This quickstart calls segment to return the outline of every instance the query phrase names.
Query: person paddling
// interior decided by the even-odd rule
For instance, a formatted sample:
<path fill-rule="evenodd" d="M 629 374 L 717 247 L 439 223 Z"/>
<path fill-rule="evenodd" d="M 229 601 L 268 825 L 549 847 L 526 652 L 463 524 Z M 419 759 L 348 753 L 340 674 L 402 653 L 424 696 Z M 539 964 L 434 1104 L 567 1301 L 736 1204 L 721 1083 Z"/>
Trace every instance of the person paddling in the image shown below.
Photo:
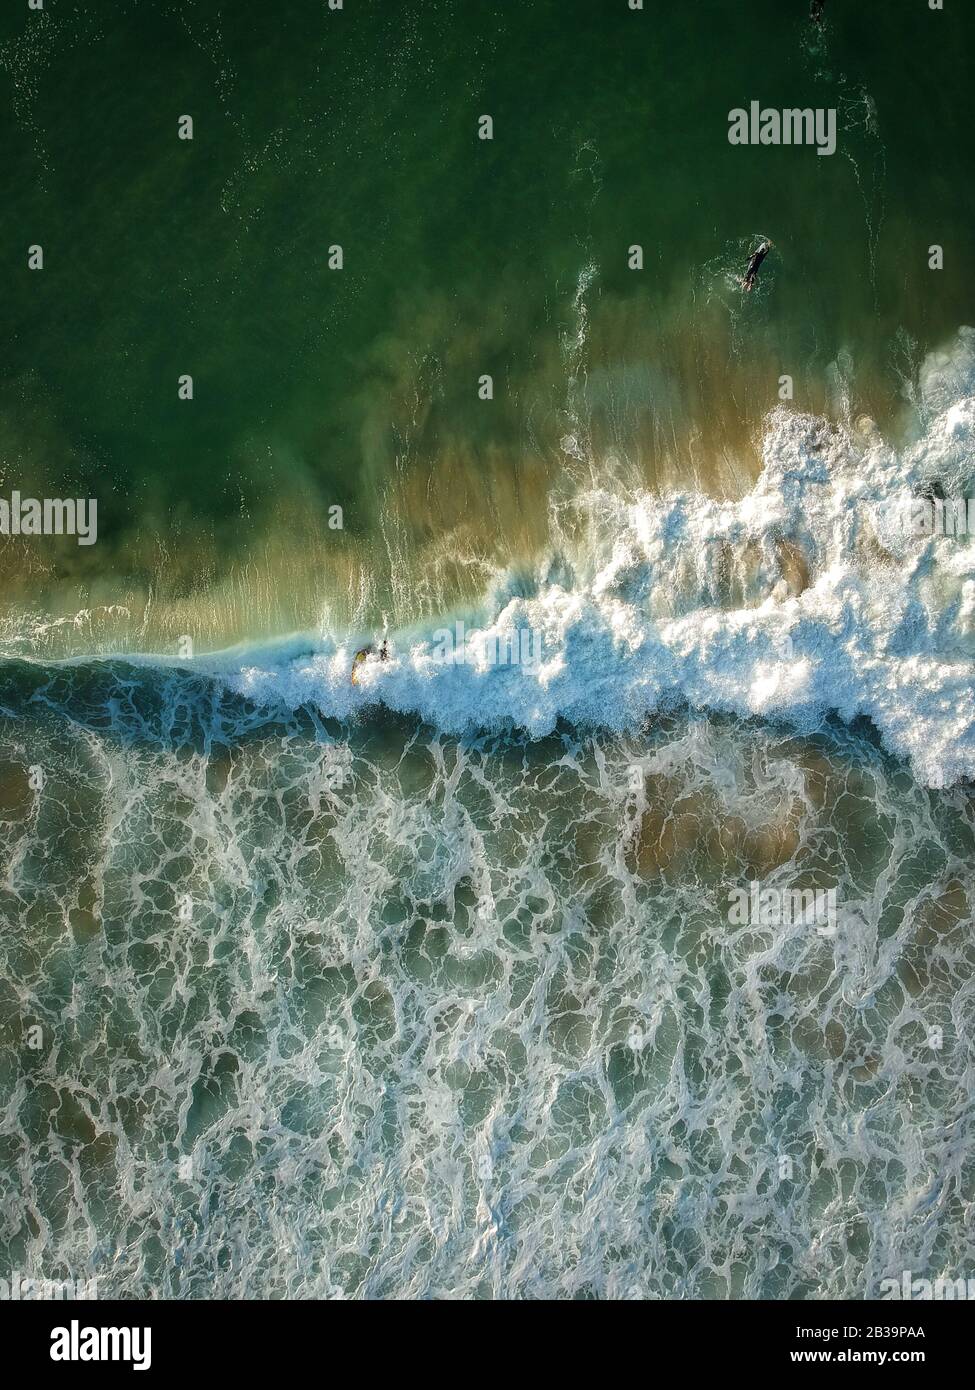
<path fill-rule="evenodd" d="M 771 241 L 763 241 L 757 250 L 753 252 L 747 264 L 746 271 L 741 283 L 744 290 L 749 293 L 756 283 L 758 272 L 765 258 L 772 247 Z"/>

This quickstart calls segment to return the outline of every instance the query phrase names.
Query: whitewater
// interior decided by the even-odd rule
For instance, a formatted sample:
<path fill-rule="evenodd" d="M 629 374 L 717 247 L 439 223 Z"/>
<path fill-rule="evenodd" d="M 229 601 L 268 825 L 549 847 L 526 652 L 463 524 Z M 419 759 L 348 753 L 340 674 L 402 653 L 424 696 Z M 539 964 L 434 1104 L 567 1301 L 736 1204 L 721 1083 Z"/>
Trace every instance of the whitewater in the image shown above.
<path fill-rule="evenodd" d="M 690 493 L 625 497 L 598 487 L 552 502 L 551 530 L 565 540 L 529 575 L 501 575 L 473 621 L 466 653 L 445 661 L 438 624 L 391 634 L 391 660 L 367 663 L 355 688 L 349 678 L 354 651 L 372 635 L 279 645 L 267 651 L 205 660 L 202 665 L 253 700 L 315 705 L 327 715 L 345 719 L 373 703 L 416 716 L 449 733 L 514 726 L 541 737 L 563 721 L 617 730 L 636 727 L 647 714 L 679 704 L 742 716 L 784 718 L 807 730 L 824 714 L 870 718 L 890 751 L 908 761 L 920 782 L 941 787 L 975 775 L 975 539 L 916 535 L 903 522 L 912 501 L 938 487 L 946 497 L 971 493 L 975 455 L 975 330 L 964 327 L 951 347 L 925 358 L 913 396 L 914 437 L 898 447 L 885 440 L 868 417 L 837 424 L 782 406 L 765 420 L 762 471 L 752 491 L 736 502 Z M 493 660 L 499 645 L 526 631 L 541 634 L 541 660 L 524 665 Z"/>
<path fill-rule="evenodd" d="M 0 1166 L 0 1263 L 34 1278 L 97 1278 L 102 1297 L 521 1298 L 868 1298 L 907 1269 L 932 1280 L 972 1269 L 975 830 L 972 797 L 972 551 L 963 538 L 916 538 L 895 524 L 901 503 L 930 488 L 962 494 L 971 474 L 975 335 L 966 328 L 951 349 L 926 359 L 913 400 L 914 433 L 896 448 L 865 420 L 832 423 L 783 408 L 766 421 L 762 475 L 735 503 L 687 493 L 658 498 L 590 488 L 552 500 L 553 550 L 532 574 L 501 573 L 471 621 L 463 660 L 443 659 L 444 613 L 421 628 L 390 631 L 392 655 L 349 678 L 354 650 L 375 633 L 304 639 L 175 662 L 156 657 L 0 662 L 0 1106 L 6 1162 Z M 730 908 L 757 884 L 779 896 L 824 892 L 837 904 L 835 932 L 796 919 L 739 923 Z M 498 640 L 521 627 L 542 633 L 529 663 L 492 661 Z"/>

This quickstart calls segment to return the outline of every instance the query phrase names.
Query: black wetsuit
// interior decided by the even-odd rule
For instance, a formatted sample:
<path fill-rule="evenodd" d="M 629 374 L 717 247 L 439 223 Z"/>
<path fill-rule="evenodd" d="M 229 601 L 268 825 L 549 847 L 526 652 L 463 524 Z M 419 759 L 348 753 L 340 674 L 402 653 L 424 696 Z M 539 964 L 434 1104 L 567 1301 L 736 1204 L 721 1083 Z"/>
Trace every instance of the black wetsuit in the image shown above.
<path fill-rule="evenodd" d="M 771 248 L 771 242 L 763 242 L 760 246 L 751 256 L 748 262 L 743 280 L 743 287 L 747 290 L 751 290 L 756 281 L 759 268 Z"/>

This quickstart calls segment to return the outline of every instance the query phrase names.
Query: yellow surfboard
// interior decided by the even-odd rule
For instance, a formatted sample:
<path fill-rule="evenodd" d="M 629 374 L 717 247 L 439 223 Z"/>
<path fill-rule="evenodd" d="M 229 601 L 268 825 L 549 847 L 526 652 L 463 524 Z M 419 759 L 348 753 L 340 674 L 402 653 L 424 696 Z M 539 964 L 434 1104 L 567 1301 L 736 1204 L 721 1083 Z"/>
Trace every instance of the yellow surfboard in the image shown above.
<path fill-rule="evenodd" d="M 372 647 L 365 647 L 356 652 L 353 662 L 351 672 L 351 682 L 354 686 L 358 685 L 358 670 L 372 652 Z"/>

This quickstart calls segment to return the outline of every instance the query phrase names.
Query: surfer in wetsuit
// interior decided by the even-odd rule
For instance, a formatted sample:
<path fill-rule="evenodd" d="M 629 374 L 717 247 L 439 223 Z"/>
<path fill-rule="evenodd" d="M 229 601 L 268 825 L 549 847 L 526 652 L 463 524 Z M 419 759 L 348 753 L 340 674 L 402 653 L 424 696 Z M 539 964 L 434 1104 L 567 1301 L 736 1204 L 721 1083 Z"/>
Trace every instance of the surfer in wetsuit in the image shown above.
<path fill-rule="evenodd" d="M 376 654 L 376 648 L 370 644 L 355 653 L 351 673 L 351 684 L 358 686 L 358 669 L 371 655 Z M 388 640 L 384 638 L 379 648 L 378 655 L 380 662 L 389 660 Z"/>
<path fill-rule="evenodd" d="M 771 241 L 763 241 L 757 250 L 750 257 L 741 283 L 744 290 L 749 293 L 753 288 L 756 282 L 759 269 L 772 246 Z"/>

